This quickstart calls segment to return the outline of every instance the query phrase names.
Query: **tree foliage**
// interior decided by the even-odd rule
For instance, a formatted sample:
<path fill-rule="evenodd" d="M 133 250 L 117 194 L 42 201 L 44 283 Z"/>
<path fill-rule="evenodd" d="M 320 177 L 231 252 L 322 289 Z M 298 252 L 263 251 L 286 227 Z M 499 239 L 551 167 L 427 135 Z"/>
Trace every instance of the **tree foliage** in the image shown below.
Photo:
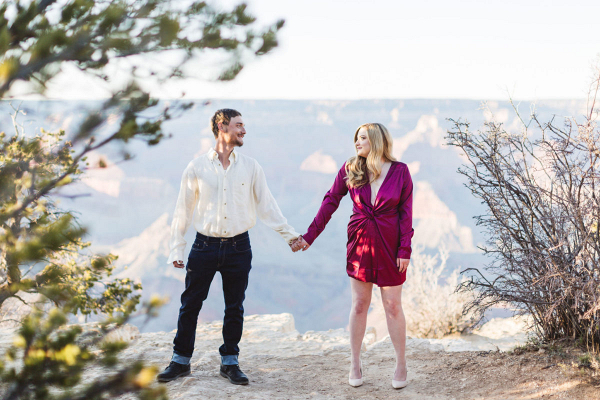
<path fill-rule="evenodd" d="M 490 120 L 481 131 L 472 132 L 466 122 L 454 121 L 454 128 L 448 132 L 448 143 L 461 149 L 469 162 L 458 170 L 467 178 L 467 187 L 486 207 L 486 213 L 476 217 L 478 225 L 483 226 L 489 235 L 488 244 L 483 249 L 493 260 L 484 270 L 470 269 L 475 275 L 461 287 L 468 291 L 475 290 L 476 297 L 469 307 L 481 312 L 498 303 L 508 303 L 530 314 L 533 318 L 536 330 L 543 339 L 577 338 L 598 350 L 600 343 L 600 234 L 598 227 L 600 215 L 600 132 L 597 125 L 598 110 L 595 105 L 596 94 L 599 87 L 598 79 L 592 93 L 585 118 L 567 117 L 561 125 L 553 118 L 548 122 L 542 122 L 534 112 L 526 124 L 522 118 L 522 129 L 518 132 L 510 132 L 500 123 Z"/>
<path fill-rule="evenodd" d="M 0 377 L 6 387 L 2 398 L 6 400 L 27 399 L 85 400 L 113 398 L 122 394 L 133 392 L 138 394 L 140 399 L 167 399 L 164 388 L 152 384 L 157 371 L 155 367 L 146 365 L 141 361 L 125 364 L 119 362 L 118 355 L 129 344 L 123 340 L 111 339 L 108 335 L 124 325 L 137 305 L 137 299 L 128 299 L 124 305 L 124 309 L 100 324 L 98 335 L 86 335 L 80 325 L 67 325 L 68 315 L 72 310 L 65 308 L 53 308 L 45 317 L 39 309 L 25 317 L 12 345 L 6 353 L 4 362 L 0 362 Z M 142 311 L 151 315 L 161 302 L 155 299 Z M 82 378 L 87 378 L 84 384 Z M 93 375 L 100 375 L 99 379 Z"/>
<path fill-rule="evenodd" d="M 111 279 L 115 255 L 92 254 L 89 250 L 90 243 L 83 240 L 86 231 L 71 212 L 61 209 L 56 201 L 58 190 L 77 181 L 89 166 L 86 161 L 89 153 L 109 145 L 120 145 L 124 161 L 131 157 L 126 146 L 131 140 L 141 140 L 154 146 L 167 136 L 162 124 L 191 108 L 192 103 L 179 102 L 163 105 L 139 84 L 142 79 L 151 78 L 160 83 L 188 77 L 185 66 L 194 60 L 226 55 L 217 74 L 217 80 L 233 80 L 249 59 L 267 54 L 277 45 L 277 32 L 283 25 L 283 20 L 265 28 L 257 28 L 256 19 L 248 13 L 245 3 L 223 12 L 209 3 L 160 0 L 13 0 L 0 3 L 0 99 L 6 101 L 24 92 L 43 94 L 67 67 L 76 68 L 81 74 L 110 83 L 117 78 L 107 71 L 113 66 L 122 66 L 124 60 L 130 60 L 132 67 L 118 71 L 119 82 L 123 82 L 100 107 L 88 113 L 69 136 L 64 132 L 28 132 L 18 123 L 23 111 L 15 105 L 12 131 L 0 133 L 0 306 L 9 299 L 22 299 L 21 293 L 38 294 L 56 308 L 44 315 L 39 309 L 25 319 L 15 343 L 7 355 L 14 367 L 1 365 L 6 398 L 103 398 L 127 391 L 138 391 L 147 386 L 138 383 L 153 373 L 140 363 L 125 366 L 85 387 L 80 382 L 81 373 L 93 363 L 116 362 L 121 347 L 104 344 L 99 357 L 91 349 L 102 344 L 100 340 L 82 345 L 80 328 L 66 325 L 70 315 L 99 314 L 106 317 L 101 337 L 127 321 L 139 302 L 141 286 L 128 279 Z M 147 56 L 178 61 L 164 64 L 144 61 Z M 109 115 L 119 117 L 115 128 L 105 122 Z"/>

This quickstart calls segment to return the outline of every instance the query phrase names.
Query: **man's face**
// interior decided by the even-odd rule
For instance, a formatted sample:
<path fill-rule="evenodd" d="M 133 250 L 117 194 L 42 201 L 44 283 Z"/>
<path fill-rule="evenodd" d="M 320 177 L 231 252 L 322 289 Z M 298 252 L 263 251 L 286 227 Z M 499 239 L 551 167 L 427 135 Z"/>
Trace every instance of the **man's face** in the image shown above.
<path fill-rule="evenodd" d="M 236 116 L 238 117 L 231 118 L 230 123 L 226 125 L 219 122 L 220 134 L 223 138 L 226 144 L 241 147 L 244 143 L 243 139 L 246 133 L 245 127 L 241 116 Z"/>

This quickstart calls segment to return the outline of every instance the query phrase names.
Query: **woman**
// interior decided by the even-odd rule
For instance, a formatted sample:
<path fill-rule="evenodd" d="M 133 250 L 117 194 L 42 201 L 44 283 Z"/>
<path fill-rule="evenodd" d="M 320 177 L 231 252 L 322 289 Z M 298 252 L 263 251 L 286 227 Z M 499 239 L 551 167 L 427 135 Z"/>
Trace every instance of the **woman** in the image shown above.
<path fill-rule="evenodd" d="M 412 227 L 412 180 L 406 164 L 395 160 L 392 154 L 392 138 L 383 124 L 370 123 L 359 126 L 354 136 L 356 156 L 349 159 L 339 171 L 332 187 L 327 193 L 317 214 L 306 234 L 300 237 L 296 244 L 296 250 L 302 248 L 305 252 L 324 229 L 343 197 L 349 192 L 353 202 L 353 212 L 348 227 L 347 260 L 347 273 L 351 277 L 352 305 L 350 316 L 351 367 L 349 375 L 349 385 L 359 386 L 363 383 L 360 356 L 361 345 L 365 333 L 368 310 L 371 302 L 372 287 L 374 283 L 380 287 L 390 337 L 396 351 L 396 367 L 392 381 L 393 388 L 401 388 L 407 386 L 407 370 L 405 356 L 406 333 L 404 316 L 401 304 L 402 285 L 405 281 L 411 252 L 411 241 L 414 231 Z"/>

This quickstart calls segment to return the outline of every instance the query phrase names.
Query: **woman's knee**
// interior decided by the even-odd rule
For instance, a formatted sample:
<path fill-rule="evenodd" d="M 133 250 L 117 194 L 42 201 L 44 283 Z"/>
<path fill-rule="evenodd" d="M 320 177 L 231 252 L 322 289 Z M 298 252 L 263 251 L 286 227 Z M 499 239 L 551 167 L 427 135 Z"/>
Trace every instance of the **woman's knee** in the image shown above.
<path fill-rule="evenodd" d="M 370 305 L 370 298 L 358 298 L 353 300 L 352 307 L 352 312 L 356 314 L 360 314 L 367 313 L 369 309 Z"/>
<path fill-rule="evenodd" d="M 389 300 L 383 302 L 384 308 L 386 315 L 388 315 L 395 318 L 396 317 L 400 315 L 403 311 L 402 309 L 402 305 L 400 300 Z"/>

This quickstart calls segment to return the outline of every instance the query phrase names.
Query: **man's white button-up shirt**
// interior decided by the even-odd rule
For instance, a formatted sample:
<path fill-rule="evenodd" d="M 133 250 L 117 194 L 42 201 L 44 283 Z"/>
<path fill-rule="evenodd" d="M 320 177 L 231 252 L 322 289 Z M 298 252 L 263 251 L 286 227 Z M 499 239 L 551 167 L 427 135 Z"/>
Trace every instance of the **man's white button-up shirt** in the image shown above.
<path fill-rule="evenodd" d="M 218 237 L 232 237 L 247 231 L 255 225 L 257 216 L 268 226 L 277 232 L 289 243 L 300 235 L 287 223 L 268 187 L 263 169 L 253 158 L 240 154 L 235 148 L 229 157 L 230 165 L 225 171 L 218 158 L 217 152 L 211 148 L 207 153 L 196 158 L 190 162 L 184 171 L 171 226 L 170 253 L 167 263 L 183 260 L 186 243 L 184 237 L 192 220 L 196 231 L 207 236 Z"/>

